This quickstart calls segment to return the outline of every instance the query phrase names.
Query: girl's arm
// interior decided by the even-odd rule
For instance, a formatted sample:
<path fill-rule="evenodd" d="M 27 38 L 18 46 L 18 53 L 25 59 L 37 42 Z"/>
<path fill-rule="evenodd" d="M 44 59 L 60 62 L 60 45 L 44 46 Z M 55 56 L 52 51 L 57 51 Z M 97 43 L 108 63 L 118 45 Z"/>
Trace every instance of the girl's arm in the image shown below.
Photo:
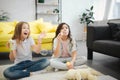
<path fill-rule="evenodd" d="M 38 54 L 39 54 L 41 50 L 41 46 L 42 40 L 46 35 L 46 34 L 47 33 L 43 32 L 39 35 L 37 44 L 32 46 L 34 52 Z"/>
<path fill-rule="evenodd" d="M 56 47 L 54 50 L 53 55 L 54 53 L 54 57 L 58 57 L 60 50 L 60 40 L 57 40 Z"/>
<path fill-rule="evenodd" d="M 11 50 L 13 51 L 10 51 L 9 55 L 9 59 L 12 61 L 14 61 L 16 57 L 16 50 Z"/>
<path fill-rule="evenodd" d="M 39 54 L 41 50 L 41 42 L 37 41 L 39 42 L 35 45 L 32 45 L 32 47 L 33 51 L 37 54 Z"/>
<path fill-rule="evenodd" d="M 71 62 L 73 65 L 76 59 L 77 52 L 75 51 L 73 51 L 72 54 L 72 58 Z"/>
<path fill-rule="evenodd" d="M 73 37 L 72 42 L 73 46 L 72 47 L 72 53 L 71 57 L 72 55 L 72 59 L 71 63 L 75 64 L 74 63 L 76 59 L 77 53 L 77 48 L 75 39 Z"/>
<path fill-rule="evenodd" d="M 7 48 L 11 49 L 10 50 L 9 57 L 10 61 L 14 61 L 16 57 L 16 50 L 13 49 L 15 49 L 14 46 L 15 48 L 14 43 L 11 38 L 7 44 Z"/>
<path fill-rule="evenodd" d="M 74 67 L 74 63 L 76 59 L 77 55 L 77 49 L 76 42 L 73 38 L 72 41 L 73 39 L 72 44 L 73 42 L 72 50 L 72 54 L 71 55 L 72 59 L 69 65 L 68 66 L 69 69 Z"/>
<path fill-rule="evenodd" d="M 54 40 L 54 53 L 53 51 L 54 57 L 58 57 L 60 52 L 60 47 L 62 40 L 61 38 L 62 36 L 60 32 L 56 38 L 56 40 Z"/>
<path fill-rule="evenodd" d="M 69 69 L 73 69 L 74 67 L 74 63 L 76 59 L 76 55 L 77 53 L 78 52 L 74 51 L 72 53 L 72 58 L 71 62 L 67 62 L 66 64 L 68 68 Z"/>

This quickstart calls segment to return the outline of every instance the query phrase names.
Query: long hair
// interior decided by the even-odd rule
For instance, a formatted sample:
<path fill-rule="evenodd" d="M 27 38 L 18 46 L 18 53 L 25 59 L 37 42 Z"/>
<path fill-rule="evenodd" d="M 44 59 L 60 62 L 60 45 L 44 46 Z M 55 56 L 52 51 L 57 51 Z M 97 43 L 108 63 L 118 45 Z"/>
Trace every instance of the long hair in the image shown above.
<path fill-rule="evenodd" d="M 56 30 L 55 37 L 53 38 L 53 42 L 56 37 L 57 37 L 61 30 L 63 26 L 63 25 L 67 25 L 69 30 L 68 36 L 67 36 L 69 40 L 70 38 L 70 44 L 72 40 L 71 36 L 71 32 L 70 27 L 67 23 L 62 23 L 60 24 L 59 24 Z"/>
<path fill-rule="evenodd" d="M 13 40 L 16 39 L 18 44 L 20 44 L 21 40 L 21 36 L 22 28 L 23 24 L 27 24 L 28 26 L 30 25 L 26 22 L 22 21 L 18 23 L 17 24 L 15 27 L 14 33 L 12 37 Z M 29 34 L 27 38 L 28 38 L 30 34 Z"/>

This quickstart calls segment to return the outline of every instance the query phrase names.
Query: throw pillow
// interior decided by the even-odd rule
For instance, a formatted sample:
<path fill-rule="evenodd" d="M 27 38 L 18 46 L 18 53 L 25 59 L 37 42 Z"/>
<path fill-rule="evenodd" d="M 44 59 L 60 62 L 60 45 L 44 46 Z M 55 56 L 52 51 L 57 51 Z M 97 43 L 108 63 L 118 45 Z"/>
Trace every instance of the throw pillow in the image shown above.
<path fill-rule="evenodd" d="M 120 42 L 120 23 L 108 23 L 109 26 L 112 34 L 113 39 L 115 40 L 119 40 Z"/>
<path fill-rule="evenodd" d="M 31 21 L 33 22 L 28 22 L 30 26 L 30 30 L 32 34 L 39 34 L 40 32 L 39 27 L 38 29 L 39 24 L 35 21 Z"/>
<path fill-rule="evenodd" d="M 3 32 L 2 28 L 0 28 L 0 33 Z"/>
<path fill-rule="evenodd" d="M 14 32 L 15 25 L 16 25 L 14 21 L 12 22 L 0 22 L 0 28 L 2 28 L 4 34 L 10 34 L 13 30 Z"/>
<path fill-rule="evenodd" d="M 118 31 L 115 35 L 115 39 L 119 41 L 120 41 L 120 31 Z"/>
<path fill-rule="evenodd" d="M 48 31 L 51 32 L 56 32 L 56 30 L 58 25 L 53 25 L 53 27 Z"/>
<path fill-rule="evenodd" d="M 44 23 L 39 23 L 39 30 L 42 32 L 50 32 L 48 31 L 52 28 L 52 24 L 49 22 L 42 22 Z"/>

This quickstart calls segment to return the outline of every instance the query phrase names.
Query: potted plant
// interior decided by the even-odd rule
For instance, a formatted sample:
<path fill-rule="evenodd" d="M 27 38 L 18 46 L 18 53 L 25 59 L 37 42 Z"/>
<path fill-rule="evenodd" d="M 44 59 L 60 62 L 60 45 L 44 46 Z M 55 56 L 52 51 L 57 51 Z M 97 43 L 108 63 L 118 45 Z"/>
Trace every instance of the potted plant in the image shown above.
<path fill-rule="evenodd" d="M 7 21 L 9 19 L 8 14 L 8 13 L 3 11 L 2 9 L 0 12 L 0 21 Z"/>
<path fill-rule="evenodd" d="M 38 0 L 38 3 L 44 3 L 44 0 Z"/>
<path fill-rule="evenodd" d="M 84 32 L 86 32 L 86 27 L 89 25 L 87 24 L 94 23 L 93 19 L 94 21 L 93 13 L 94 15 L 93 10 L 93 6 L 91 6 L 90 9 L 86 9 L 86 11 L 81 14 L 83 15 L 80 15 L 80 23 L 85 25 L 84 28 Z"/>
<path fill-rule="evenodd" d="M 53 10 L 53 13 L 59 13 L 59 10 L 57 8 Z"/>

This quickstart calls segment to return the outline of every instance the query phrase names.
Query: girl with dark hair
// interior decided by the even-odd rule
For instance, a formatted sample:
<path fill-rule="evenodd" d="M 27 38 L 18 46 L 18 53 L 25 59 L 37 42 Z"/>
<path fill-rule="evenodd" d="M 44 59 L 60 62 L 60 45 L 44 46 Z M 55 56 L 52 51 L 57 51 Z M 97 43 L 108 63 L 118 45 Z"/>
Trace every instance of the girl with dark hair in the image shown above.
<path fill-rule="evenodd" d="M 4 71 L 4 75 L 7 79 L 14 80 L 21 78 L 30 76 L 32 72 L 33 72 L 44 69 L 45 68 L 49 65 L 49 61 L 46 59 L 41 59 L 36 61 L 32 61 L 32 50 L 37 53 L 39 54 L 40 53 L 41 41 L 44 36 L 45 38 L 45 33 L 42 33 L 39 35 L 38 42 L 36 45 L 34 41 L 29 35 L 30 35 L 30 28 L 28 23 L 26 22 L 19 22 L 16 26 L 14 32 L 14 34 L 11 40 L 10 41 L 9 43 L 8 41 L 8 46 L 10 49 L 11 50 L 9 56 L 10 60 L 14 61 L 15 64 L 12 66 L 8 68 Z"/>
<path fill-rule="evenodd" d="M 62 23 L 58 25 L 55 36 L 53 40 L 53 53 L 52 57 L 50 61 L 50 66 L 57 69 L 64 69 L 62 70 L 70 69 L 74 68 L 74 64 L 75 66 L 83 64 L 86 62 L 86 59 L 87 61 L 86 57 L 82 56 L 77 57 L 77 52 L 76 41 L 72 38 L 70 29 L 69 25 L 65 23 Z"/>

